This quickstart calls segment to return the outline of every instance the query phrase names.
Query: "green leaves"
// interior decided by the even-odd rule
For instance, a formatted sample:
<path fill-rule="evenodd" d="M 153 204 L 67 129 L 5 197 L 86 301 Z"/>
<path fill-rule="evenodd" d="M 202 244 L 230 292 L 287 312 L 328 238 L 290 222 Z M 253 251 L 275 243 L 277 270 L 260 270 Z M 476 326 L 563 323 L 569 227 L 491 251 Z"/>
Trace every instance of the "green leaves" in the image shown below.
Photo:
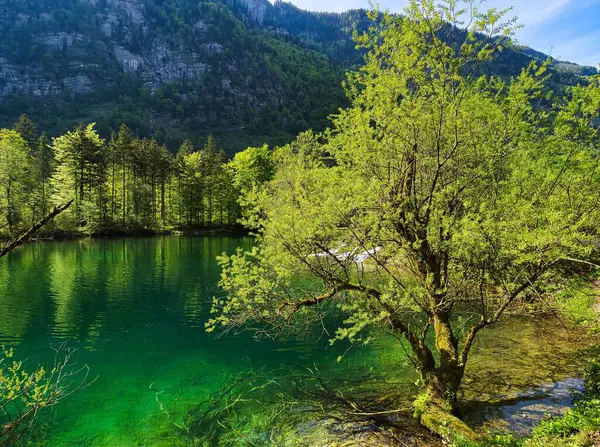
<path fill-rule="evenodd" d="M 222 286 L 228 297 L 217 301 L 210 329 L 258 323 L 281 329 L 296 320 L 306 325 L 333 309 L 345 316 L 333 339 L 369 340 L 374 326 L 407 338 L 423 367 L 432 368 L 425 342 L 432 320 L 447 358 L 458 357 L 460 349 L 449 318 L 457 309 L 468 309 L 478 317 L 461 355 L 464 366 L 472 341 L 480 329 L 500 319 L 508 309 L 518 311 L 521 298 L 531 287 L 557 279 L 553 272 L 589 256 L 598 233 L 600 193 L 597 156 L 598 82 L 574 89 L 572 95 L 552 108 L 545 107 L 548 64 L 530 64 L 520 75 L 508 81 L 479 75 L 480 65 L 502 49 L 514 29 L 514 20 L 506 19 L 509 10 L 480 12 L 472 2 L 444 1 L 441 7 L 428 0 L 411 2 L 404 18 L 380 14 L 369 32 L 358 37 L 358 44 L 368 50 L 363 69 L 348 77 L 347 90 L 353 105 L 340 111 L 325 135 L 301 134 L 295 142 L 274 152 L 276 171 L 272 180 L 248 194 L 248 221 L 259 231 L 258 248 L 223 260 Z M 238 172 L 248 172 L 244 184 L 257 185 L 260 171 L 251 166 L 265 154 L 265 147 L 240 155 L 232 164 Z M 498 39 L 483 38 L 477 33 L 486 31 Z M 450 18 L 455 28 L 445 25 Z"/>
<path fill-rule="evenodd" d="M 78 222 L 87 224 L 98 225 L 101 220 L 101 204 L 103 200 L 105 181 L 106 183 L 108 157 L 105 142 L 94 129 L 94 123 L 86 126 L 81 125 L 74 130 L 54 139 L 53 146 L 56 163 L 56 170 L 51 180 L 52 194 L 51 200 L 56 204 L 65 203 L 74 198 L 74 205 L 69 211 L 60 216 L 59 221 L 68 228 L 74 228 Z"/>
<path fill-rule="evenodd" d="M 29 176 L 33 166 L 32 160 L 29 155 L 29 148 L 26 142 L 17 131 L 0 129 L 0 223 L 0 227 L 7 228 L 9 235 L 17 232 L 22 226 L 30 211 L 24 205 L 26 194 L 29 188 Z"/>
<path fill-rule="evenodd" d="M 41 366 L 29 372 L 25 369 L 22 361 L 15 360 L 13 350 L 0 345 L 0 407 L 2 411 L 3 425 L 0 426 L 0 446 L 14 445 L 31 428 L 38 413 L 44 409 L 51 407 L 75 392 L 92 384 L 94 380 L 88 381 L 89 368 L 85 366 L 76 367 L 70 360 L 74 350 L 66 349 L 62 345 L 55 349 L 56 355 L 54 363 L 47 369 Z"/>

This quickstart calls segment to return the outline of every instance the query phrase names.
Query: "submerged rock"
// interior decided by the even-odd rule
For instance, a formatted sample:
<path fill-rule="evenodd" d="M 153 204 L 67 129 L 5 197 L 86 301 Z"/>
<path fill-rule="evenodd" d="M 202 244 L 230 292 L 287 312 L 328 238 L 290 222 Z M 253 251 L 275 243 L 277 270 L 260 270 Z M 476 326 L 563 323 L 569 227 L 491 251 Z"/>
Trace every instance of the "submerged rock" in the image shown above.
<path fill-rule="evenodd" d="M 535 426 L 544 418 L 562 416 L 574 403 L 574 399 L 583 392 L 584 384 L 581 378 L 569 378 L 557 382 L 544 384 L 509 397 L 495 396 L 499 398 L 496 402 L 486 404 L 482 402 L 467 411 L 467 418 L 477 426 L 482 425 L 482 428 L 494 431 L 510 431 L 516 434 L 525 436 L 530 434 Z"/>
<path fill-rule="evenodd" d="M 502 407 L 504 419 L 507 425 L 507 428 L 516 433 L 525 435 L 530 433 L 535 425 L 536 425 L 544 418 L 550 416 L 562 416 L 568 408 L 572 407 L 574 398 L 583 391 L 584 384 L 582 379 L 574 378 L 570 378 L 565 380 L 551 384 L 543 385 L 522 394 L 518 397 L 518 402 Z"/>

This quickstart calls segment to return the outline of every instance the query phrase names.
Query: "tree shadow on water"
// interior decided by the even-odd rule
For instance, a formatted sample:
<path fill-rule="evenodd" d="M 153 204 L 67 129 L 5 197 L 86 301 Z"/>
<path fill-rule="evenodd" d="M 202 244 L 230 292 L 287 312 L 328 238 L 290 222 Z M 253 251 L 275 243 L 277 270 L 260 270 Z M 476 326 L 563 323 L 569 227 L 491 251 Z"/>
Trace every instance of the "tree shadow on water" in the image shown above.
<path fill-rule="evenodd" d="M 216 390 L 205 395 L 204 400 L 190 406 L 183 415 L 170 409 L 169 396 L 155 389 L 157 402 L 161 410 L 170 421 L 179 445 L 224 446 L 324 446 L 340 441 L 357 443 L 366 446 L 382 446 L 389 445 L 419 447 L 441 445 L 438 440 L 419 426 L 413 416 L 410 402 L 406 397 L 412 384 L 404 383 L 392 383 L 383 377 L 370 373 L 351 378 L 329 377 L 315 368 L 308 368 L 304 374 L 289 370 L 269 371 L 251 371 L 231 377 Z"/>

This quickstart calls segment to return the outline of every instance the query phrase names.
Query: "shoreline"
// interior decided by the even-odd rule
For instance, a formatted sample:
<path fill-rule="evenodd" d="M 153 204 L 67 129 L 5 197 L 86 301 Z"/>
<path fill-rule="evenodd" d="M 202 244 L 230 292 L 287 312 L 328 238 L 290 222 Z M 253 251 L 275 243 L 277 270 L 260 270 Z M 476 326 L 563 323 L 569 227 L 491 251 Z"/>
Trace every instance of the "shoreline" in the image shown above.
<path fill-rule="evenodd" d="M 94 233 L 74 232 L 57 232 L 41 233 L 35 237 L 32 237 L 28 242 L 55 242 L 75 240 L 88 238 L 97 239 L 141 238 L 145 237 L 168 236 L 233 236 L 244 237 L 252 235 L 249 229 L 238 225 L 230 226 L 178 228 L 159 230 L 153 230 L 145 229 L 126 231 L 128 230 L 108 230 Z M 0 241 L 6 242 L 13 239 L 2 236 Z"/>

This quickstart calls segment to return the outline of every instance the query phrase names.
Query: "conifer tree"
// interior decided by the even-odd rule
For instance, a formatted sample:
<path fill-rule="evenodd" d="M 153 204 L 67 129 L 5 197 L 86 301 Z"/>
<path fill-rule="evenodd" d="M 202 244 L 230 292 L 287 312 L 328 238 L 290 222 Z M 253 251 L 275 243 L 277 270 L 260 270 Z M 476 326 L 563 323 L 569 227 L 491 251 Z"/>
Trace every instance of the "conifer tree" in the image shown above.
<path fill-rule="evenodd" d="M 34 220 L 38 220 L 47 213 L 48 209 L 47 203 L 49 188 L 49 181 L 52 173 L 53 157 L 53 151 L 49 141 L 45 133 L 42 134 L 38 140 L 32 156 L 33 160 L 33 178 L 35 195 L 33 193 L 33 210 Z"/>
<path fill-rule="evenodd" d="M 13 129 L 22 137 L 25 142 L 30 153 L 32 153 L 36 149 L 37 143 L 37 132 L 34 124 L 31 120 L 26 114 L 22 114 L 19 118 L 15 123 Z"/>
<path fill-rule="evenodd" d="M 184 207 L 185 199 L 184 185 L 185 183 L 185 157 L 195 151 L 194 150 L 193 146 L 189 140 L 185 140 L 179 148 L 174 161 L 174 171 L 177 183 L 177 210 L 176 212 L 178 225 L 181 227 L 185 219 L 185 205 Z M 201 196 L 203 192 L 200 190 L 195 193 Z"/>
<path fill-rule="evenodd" d="M 56 162 L 56 169 L 51 181 L 53 200 L 54 204 L 65 203 L 74 198 L 74 206 L 59 217 L 65 219 L 67 215 L 74 221 L 70 222 L 82 225 L 92 224 L 96 227 L 106 222 L 106 208 L 105 185 L 108 159 L 104 142 L 94 130 L 94 123 L 87 126 L 80 125 L 74 130 L 53 140 L 53 146 Z"/>

